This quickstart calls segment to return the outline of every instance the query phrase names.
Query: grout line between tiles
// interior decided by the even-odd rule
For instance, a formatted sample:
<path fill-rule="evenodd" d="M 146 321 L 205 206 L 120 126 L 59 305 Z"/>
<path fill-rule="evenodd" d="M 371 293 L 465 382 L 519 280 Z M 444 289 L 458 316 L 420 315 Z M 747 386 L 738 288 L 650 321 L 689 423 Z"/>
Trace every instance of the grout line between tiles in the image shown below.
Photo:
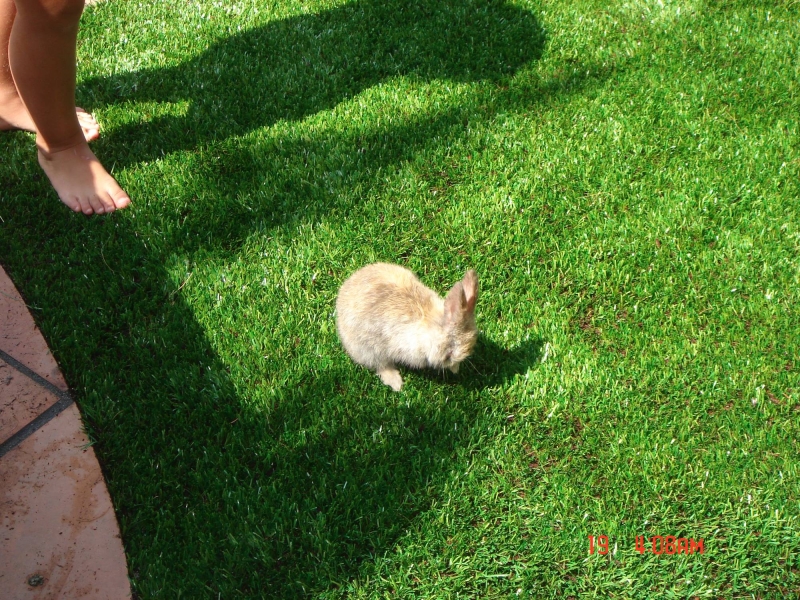
<path fill-rule="evenodd" d="M 0 349 L 0 358 L 10 366 L 50 392 L 56 395 L 58 401 L 0 444 L 0 458 L 17 446 L 41 428 L 74 402 L 69 393 L 60 389 Z"/>

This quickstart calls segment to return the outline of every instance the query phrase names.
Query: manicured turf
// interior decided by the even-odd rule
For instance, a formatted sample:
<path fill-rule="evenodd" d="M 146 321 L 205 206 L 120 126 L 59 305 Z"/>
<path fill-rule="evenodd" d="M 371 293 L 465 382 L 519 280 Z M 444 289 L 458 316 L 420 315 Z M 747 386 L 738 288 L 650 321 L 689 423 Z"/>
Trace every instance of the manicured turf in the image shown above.
<path fill-rule="evenodd" d="M 75 216 L 59 203 L 36 165 L 32 137 L 23 133 L 0 135 L 0 258 L 29 304 L 75 394 L 108 479 L 138 598 L 790 598 L 800 596 L 800 319 L 797 308 L 800 272 L 800 4 L 791 2 L 439 0 L 268 2 L 107 2 L 86 11 L 80 36 L 79 104 L 96 112 L 104 130 L 94 149 L 134 199 L 132 208 L 108 217 Z M 336 339 L 333 309 L 337 286 L 357 267 L 377 259 L 404 264 L 441 292 L 474 266 L 481 278 L 479 349 L 459 376 L 409 372 L 398 395 L 349 361 Z M 704 554 L 658 555 L 636 551 L 636 536 L 702 538 Z M 589 554 L 589 535 L 608 535 L 610 552 Z"/>

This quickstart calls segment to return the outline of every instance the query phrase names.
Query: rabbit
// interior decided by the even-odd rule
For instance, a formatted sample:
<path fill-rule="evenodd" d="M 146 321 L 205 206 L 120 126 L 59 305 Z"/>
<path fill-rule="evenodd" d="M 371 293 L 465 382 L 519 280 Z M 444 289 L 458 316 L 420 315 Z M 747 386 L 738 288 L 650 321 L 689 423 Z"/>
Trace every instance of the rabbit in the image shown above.
<path fill-rule="evenodd" d="M 375 263 L 363 267 L 351 275 L 341 286 L 336 301 L 336 318 L 339 337 L 346 352 L 355 362 L 375 372 L 384 384 L 396 391 L 401 391 L 403 379 L 396 365 L 403 365 L 413 368 L 446 368 L 456 374 L 459 369 L 459 364 L 470 355 L 476 343 L 478 335 L 475 318 L 475 308 L 478 292 L 478 277 L 474 270 L 468 270 L 463 279 L 455 284 L 444 299 L 423 284 L 409 269 L 393 264 Z"/>

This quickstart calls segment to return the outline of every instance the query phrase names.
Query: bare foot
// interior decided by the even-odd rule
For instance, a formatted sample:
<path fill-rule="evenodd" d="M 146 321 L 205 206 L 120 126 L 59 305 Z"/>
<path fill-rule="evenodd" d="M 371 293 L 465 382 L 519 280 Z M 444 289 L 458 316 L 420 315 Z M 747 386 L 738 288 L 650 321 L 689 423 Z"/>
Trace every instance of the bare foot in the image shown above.
<path fill-rule="evenodd" d="M 9 130 L 22 130 L 36 133 L 36 129 L 32 119 L 17 93 L 15 88 L 12 92 L 0 93 L 0 131 Z M 97 139 L 99 135 L 99 125 L 93 115 L 76 106 L 76 112 L 81 129 L 87 142 Z"/>
<path fill-rule="evenodd" d="M 70 148 L 49 153 L 39 148 L 39 163 L 64 204 L 76 212 L 82 212 L 87 215 L 108 213 L 124 208 L 130 204 L 130 198 L 105 169 L 84 141 Z"/>

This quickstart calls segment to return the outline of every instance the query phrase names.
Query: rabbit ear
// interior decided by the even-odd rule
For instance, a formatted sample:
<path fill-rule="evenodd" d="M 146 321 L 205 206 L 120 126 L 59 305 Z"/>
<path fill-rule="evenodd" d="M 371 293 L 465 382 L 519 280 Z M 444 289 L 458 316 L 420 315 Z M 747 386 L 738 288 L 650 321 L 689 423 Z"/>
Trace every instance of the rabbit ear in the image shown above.
<path fill-rule="evenodd" d="M 444 314 L 446 323 L 451 324 L 459 320 L 467 305 L 467 300 L 464 292 L 464 288 L 462 282 L 458 282 L 451 288 L 446 297 L 444 303 Z"/>
<path fill-rule="evenodd" d="M 470 313 L 474 312 L 478 294 L 478 277 L 475 270 L 468 270 L 461 282 L 463 287 L 466 303 L 465 310 Z"/>

